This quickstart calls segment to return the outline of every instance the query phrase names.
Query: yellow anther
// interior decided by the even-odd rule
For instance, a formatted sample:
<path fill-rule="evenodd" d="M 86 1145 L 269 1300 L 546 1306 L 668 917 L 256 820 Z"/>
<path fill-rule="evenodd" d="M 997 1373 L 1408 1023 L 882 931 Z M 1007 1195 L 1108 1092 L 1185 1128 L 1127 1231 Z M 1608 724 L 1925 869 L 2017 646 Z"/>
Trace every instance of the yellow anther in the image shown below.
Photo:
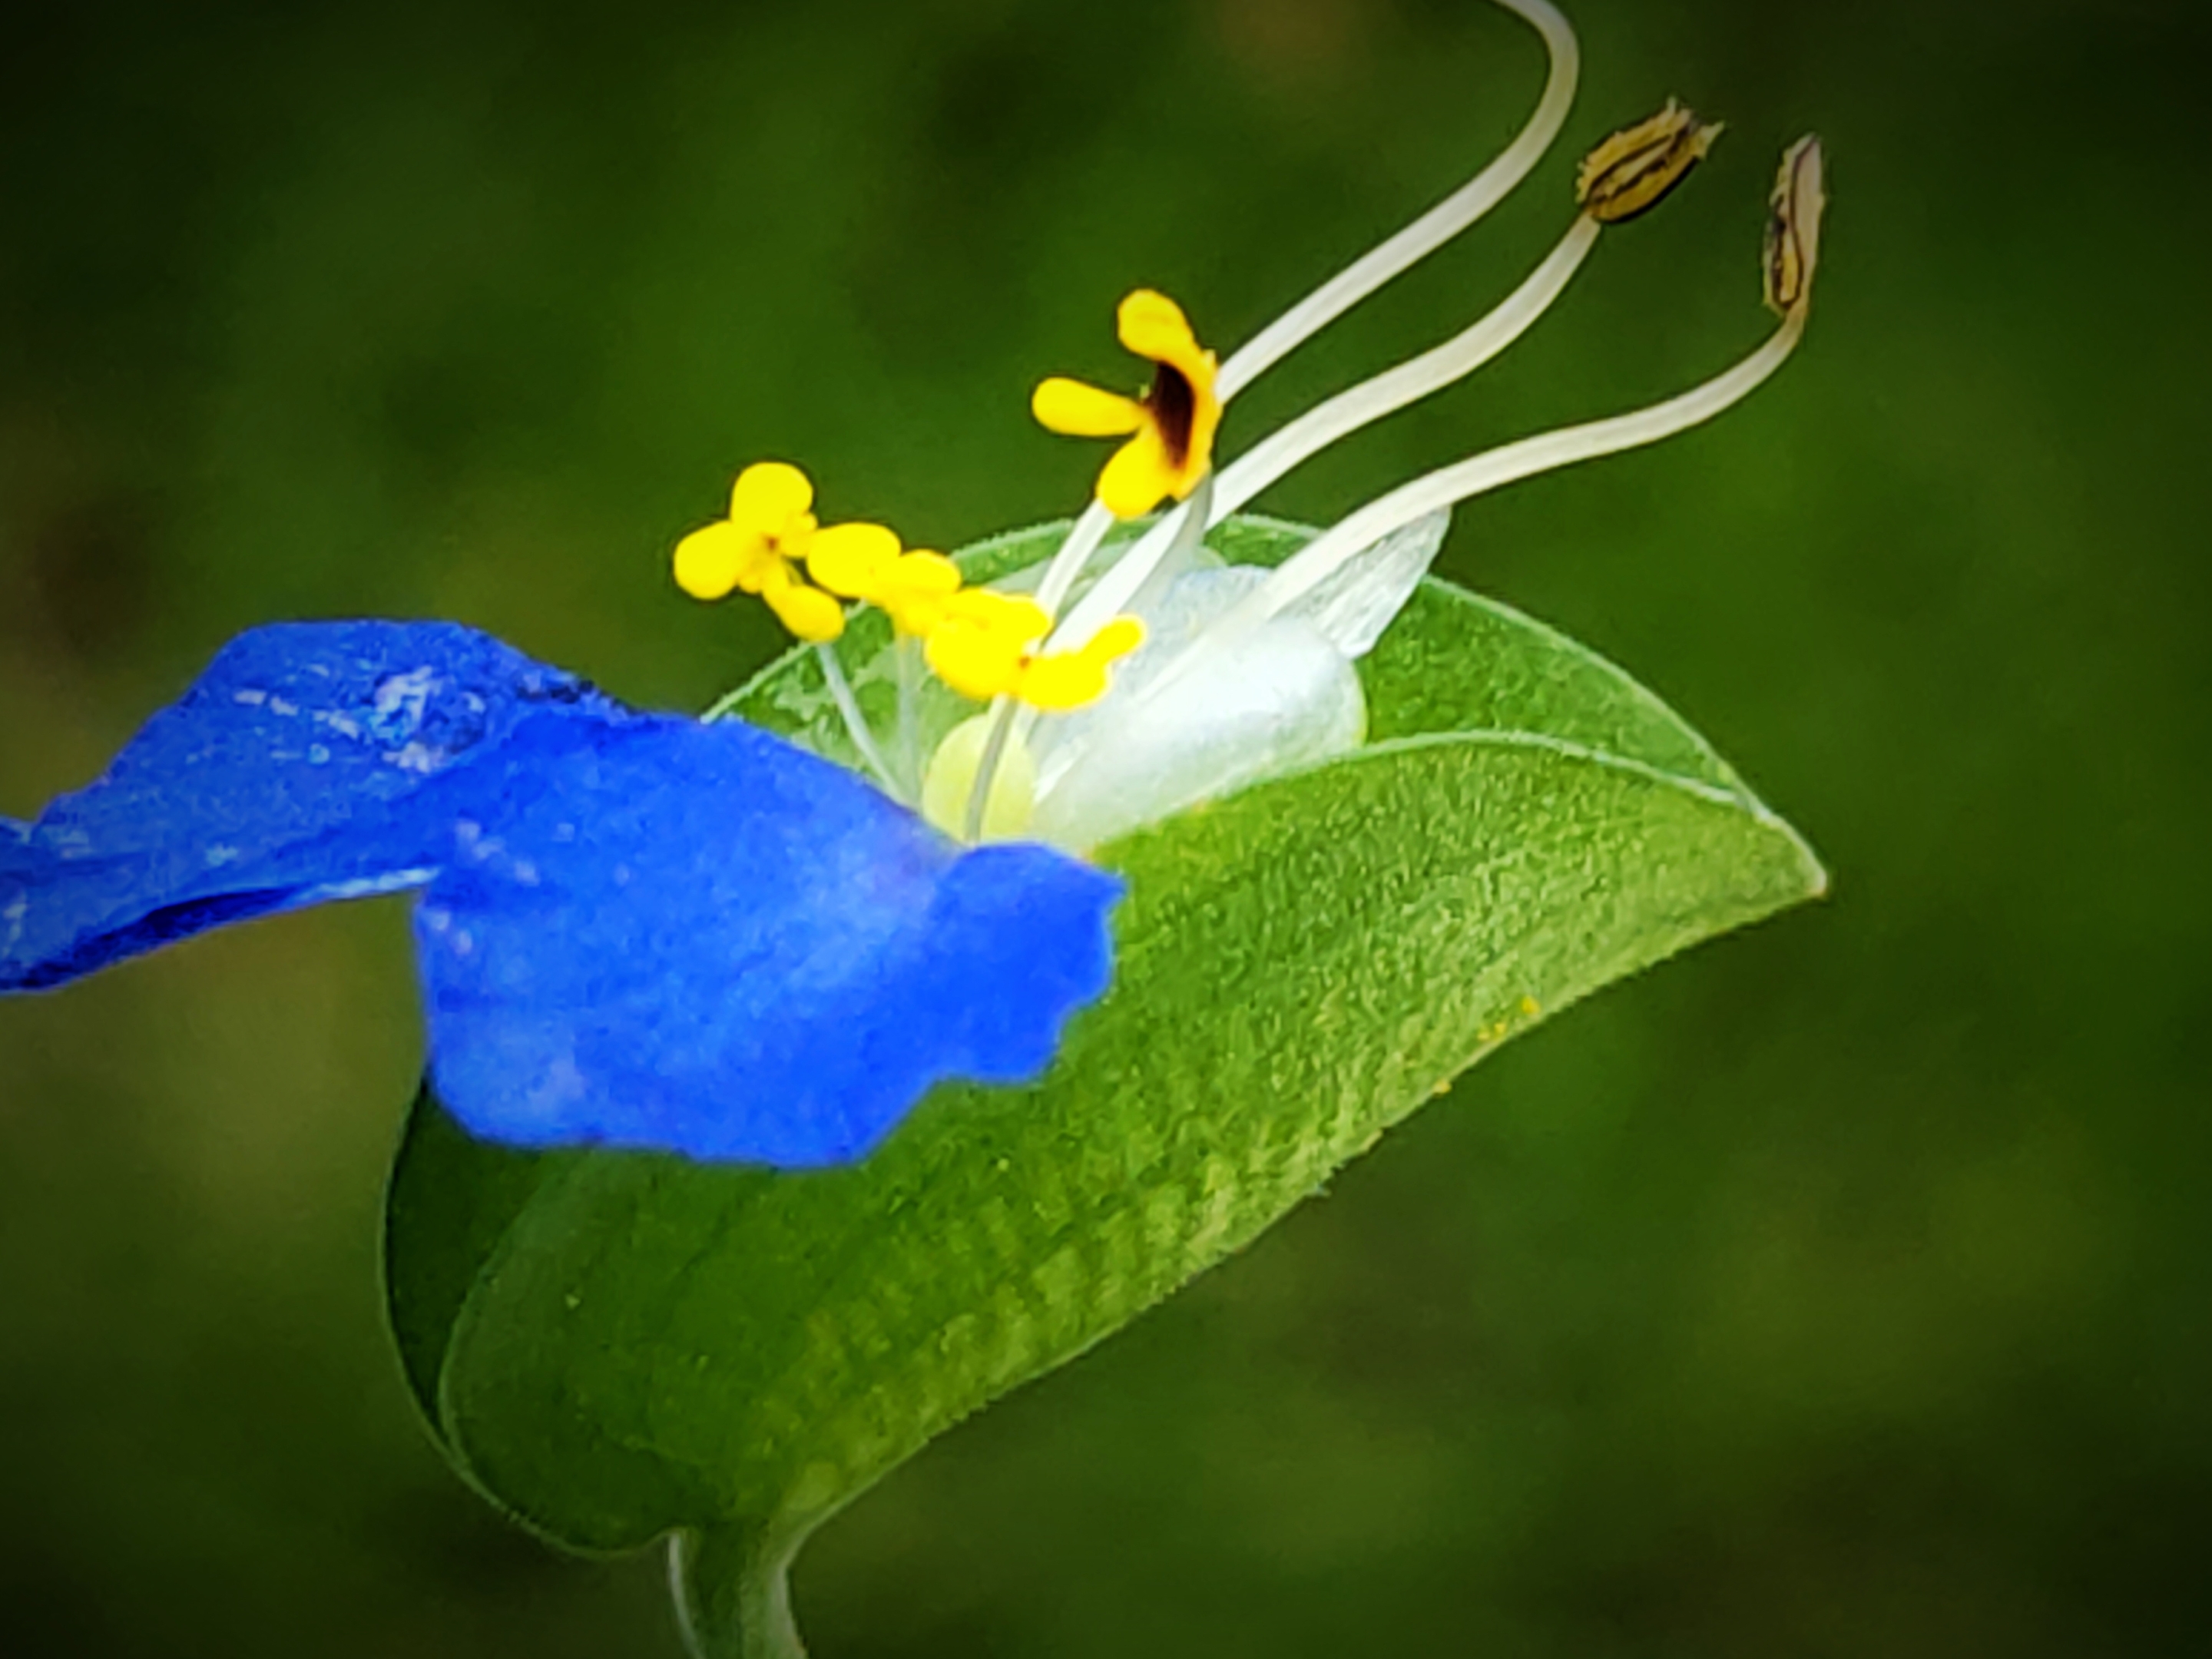
<path fill-rule="evenodd" d="M 1577 180 L 1577 199 L 1586 213 L 1601 223 L 1621 223 L 1650 210 L 1668 194 L 1704 157 L 1723 129 L 1721 124 L 1701 122 L 1694 112 L 1671 99 L 1662 111 L 1644 121 L 1612 134 L 1589 154 L 1583 163 Z"/>
<path fill-rule="evenodd" d="M 674 557 L 675 580 L 688 594 L 712 601 L 738 590 L 760 595 L 787 629 L 803 641 L 823 644 L 840 637 L 845 623 L 841 599 L 881 604 L 902 633 L 926 633 L 939 619 L 935 607 L 960 586 L 957 568 L 937 552 L 903 551 L 896 534 L 884 526 L 860 522 L 820 527 L 812 512 L 813 489 L 803 472 L 786 464 L 770 462 L 747 467 L 735 481 L 728 518 L 690 534 L 678 544 Z M 798 574 L 802 565 L 812 586 Z"/>
<path fill-rule="evenodd" d="M 782 462 L 763 462 L 746 467 L 733 483 L 729 515 L 732 523 L 767 536 L 803 534 L 812 530 L 813 490 L 810 481 L 799 468 Z"/>
<path fill-rule="evenodd" d="M 1128 441 L 1109 462 L 1097 480 L 1097 499 L 1119 519 L 1133 519 L 1150 512 L 1166 498 L 1185 499 L 1210 467 L 1222 406 L 1214 389 L 1218 363 L 1214 353 L 1200 349 L 1181 308 L 1164 295 L 1140 289 L 1125 297 L 1117 312 L 1118 333 L 1124 348 L 1155 363 L 1154 384 L 1141 398 L 1127 398 L 1062 377 L 1048 378 L 1033 392 L 1032 411 L 1038 422 L 1054 432 L 1079 436 L 1126 436 Z"/>
<path fill-rule="evenodd" d="M 866 523 L 850 523 L 817 530 L 809 540 L 804 551 L 808 574 L 817 586 L 849 600 L 870 599 L 884 572 L 898 558 L 902 548 L 897 536 L 886 526 Z"/>
<path fill-rule="evenodd" d="M 701 599 L 720 599 L 735 589 L 763 592 L 769 571 L 801 555 L 816 528 L 811 483 L 799 470 L 783 463 L 761 463 L 744 469 L 733 484 L 728 517 L 686 537 L 675 551 L 675 575 L 685 592 Z"/>
<path fill-rule="evenodd" d="M 836 640 L 843 631 L 844 619 L 842 607 L 832 595 L 801 582 L 780 562 L 770 571 L 758 591 L 782 624 L 796 637 L 809 643 L 822 644 Z"/>
<path fill-rule="evenodd" d="M 899 634 L 926 636 L 933 633 L 944 619 L 948 601 L 961 591 L 962 578 L 956 564 L 943 554 L 929 550 L 913 550 L 903 553 L 882 573 L 876 589 L 867 597 L 888 613 Z"/>
<path fill-rule="evenodd" d="M 1817 268 L 1821 218 L 1826 206 L 1823 155 L 1819 138 L 1808 135 L 1791 146 L 1783 159 L 1773 191 L 1762 267 L 1765 301 L 1772 310 L 1786 317 L 1808 306 L 1810 288 Z"/>
<path fill-rule="evenodd" d="M 1136 650 L 1144 640 L 1143 626 L 1135 617 L 1124 616 L 1109 622 L 1086 644 L 1074 651 L 1041 655 L 1026 663 L 1014 695 L 1031 706 L 1050 712 L 1065 712 L 1085 706 L 1103 696 L 1109 687 L 1110 664 Z"/>
<path fill-rule="evenodd" d="M 1039 653 L 1033 648 L 1050 630 L 1051 620 L 1034 599 L 969 588 L 943 602 L 941 618 L 928 637 L 924 653 L 931 667 L 954 691 L 979 701 L 1006 695 L 1048 712 L 1066 712 L 1094 702 L 1109 689 L 1110 664 L 1138 648 L 1145 637 L 1142 624 L 1131 616 L 1114 618 L 1084 646 L 1068 653 Z"/>
<path fill-rule="evenodd" d="M 751 569 L 757 550 L 757 541 L 725 520 L 690 533 L 678 544 L 673 561 L 674 579 L 688 595 L 703 600 L 716 600 L 726 596 Z"/>
<path fill-rule="evenodd" d="M 1050 631 L 1051 619 L 1034 600 L 983 589 L 968 589 L 947 599 L 937 627 L 928 635 L 924 653 L 931 669 L 957 693 L 979 701 L 1012 693 L 1031 647 Z"/>
<path fill-rule="evenodd" d="M 728 517 L 684 537 L 674 553 L 674 578 L 686 592 L 702 600 L 718 600 L 736 590 L 762 595 L 788 629 L 804 639 L 817 642 L 836 639 L 843 629 L 842 611 L 832 599 L 798 581 L 791 567 L 805 556 L 817 532 L 810 482 L 796 467 L 771 461 L 746 467 L 734 482 Z"/>
<path fill-rule="evenodd" d="M 902 550 L 896 535 L 883 526 L 859 523 L 823 528 L 813 536 L 807 556 L 807 571 L 818 586 L 842 597 L 876 604 L 888 613 L 899 634 L 927 635 L 942 620 L 945 601 L 961 589 L 962 580 L 957 564 L 939 552 L 923 550 Z"/>
<path fill-rule="evenodd" d="M 1128 436 L 1144 428 L 1147 416 L 1140 401 L 1064 377 L 1052 377 L 1040 383 L 1032 395 L 1032 413 L 1041 424 L 1060 434 L 1089 437 Z"/>

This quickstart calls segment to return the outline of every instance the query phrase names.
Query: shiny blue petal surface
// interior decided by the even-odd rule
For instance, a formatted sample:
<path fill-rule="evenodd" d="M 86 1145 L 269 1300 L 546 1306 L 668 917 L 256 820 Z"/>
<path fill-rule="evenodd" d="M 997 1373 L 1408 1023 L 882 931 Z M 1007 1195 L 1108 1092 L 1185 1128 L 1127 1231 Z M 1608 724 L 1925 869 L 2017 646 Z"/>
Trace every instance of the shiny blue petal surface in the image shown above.
<path fill-rule="evenodd" d="M 429 878 L 431 852 L 449 842 L 456 775 L 498 750 L 521 721 L 553 713 L 595 723 L 627 718 L 619 707 L 577 678 L 536 663 L 489 635 L 447 623 L 339 622 L 268 625 L 228 644 L 179 701 L 149 720 L 96 783 L 54 801 L 31 825 L 0 819 L 0 991 L 48 987 L 220 923 L 315 902 L 419 884 Z"/>
<path fill-rule="evenodd" d="M 1006 1084 L 1034 1079 L 1049 1061 L 1067 1015 L 1105 990 L 1111 964 L 1107 916 L 1121 888 L 1116 878 L 1042 847 L 1009 844 L 963 852 L 851 774 L 742 724 L 645 718 L 604 729 L 540 720 L 521 727 L 495 763 L 506 783 L 495 809 L 463 822 L 416 915 L 435 1087 L 458 1119 L 484 1137 L 533 1146 L 592 1142 L 799 1167 L 846 1161 L 875 1145 L 933 1082 L 954 1076 Z"/>

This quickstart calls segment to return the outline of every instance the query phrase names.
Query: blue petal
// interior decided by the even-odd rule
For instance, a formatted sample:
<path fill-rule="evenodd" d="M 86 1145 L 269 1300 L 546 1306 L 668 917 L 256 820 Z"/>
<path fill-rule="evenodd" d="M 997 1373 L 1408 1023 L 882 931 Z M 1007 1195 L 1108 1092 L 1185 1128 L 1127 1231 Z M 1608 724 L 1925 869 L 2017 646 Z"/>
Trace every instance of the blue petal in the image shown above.
<path fill-rule="evenodd" d="M 47 860 L 31 850 L 29 824 L 0 817 L 0 963 L 9 960 L 17 943 L 27 933 L 30 895 L 33 881 L 44 869 Z"/>
<path fill-rule="evenodd" d="M 590 1141 L 800 1167 L 848 1159 L 872 1146 L 939 1079 L 1027 1081 L 1049 1063 L 1066 1016 L 1106 988 L 1116 879 L 1039 846 L 962 851 L 852 775 L 752 728 L 638 714 L 486 636 L 451 624 L 358 623 L 271 626 L 234 641 L 179 703 L 151 720 L 101 780 L 26 824 L 0 817 L 0 991 L 48 986 L 222 921 L 361 893 L 428 886 L 417 917 L 435 1082 L 455 1115 L 486 1136 L 531 1145 Z"/>
<path fill-rule="evenodd" d="M 149 720 L 97 783 L 53 802 L 33 824 L 0 823 L 0 991 L 46 987 L 225 921 L 329 899 L 422 884 L 432 872 L 431 854 L 450 842 L 453 777 L 501 747 L 521 720 L 550 711 L 593 722 L 624 718 L 621 708 L 577 678 L 544 666 L 475 629 L 443 623 L 349 622 L 269 625 L 234 639 L 179 701 Z"/>
<path fill-rule="evenodd" d="M 1033 1079 L 1049 1060 L 1067 1015 L 1105 990 L 1111 964 L 1107 914 L 1121 890 L 1118 879 L 1041 846 L 1006 845 L 963 852 L 852 775 L 744 725 L 645 718 L 603 729 L 536 721 L 520 730 L 496 762 L 507 787 L 495 811 L 462 824 L 416 914 L 434 1085 L 452 1112 L 480 1135 L 528 1145 L 595 1142 L 796 1167 L 849 1160 L 875 1145 L 935 1081 L 957 1076 L 1005 1084 Z"/>

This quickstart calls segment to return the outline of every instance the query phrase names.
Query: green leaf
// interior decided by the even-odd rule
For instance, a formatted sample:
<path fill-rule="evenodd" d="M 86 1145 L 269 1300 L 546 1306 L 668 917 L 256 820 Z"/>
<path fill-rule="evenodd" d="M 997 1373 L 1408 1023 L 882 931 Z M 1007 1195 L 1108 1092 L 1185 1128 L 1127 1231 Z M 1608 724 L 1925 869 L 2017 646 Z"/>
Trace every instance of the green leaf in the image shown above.
<path fill-rule="evenodd" d="M 418 1102 L 391 1185 L 386 1255 L 393 1325 L 414 1385 L 451 1456 L 523 1522 L 579 1549 L 625 1549 L 678 1531 L 684 1593 L 701 1652 L 795 1653 L 782 1583 L 787 1560 L 812 1527 L 963 1415 L 1098 1340 L 1267 1226 L 1471 1063 L 1541 1017 L 1692 944 L 1820 892 L 1826 878 L 1807 847 L 1660 701 L 1589 652 L 1508 609 L 1431 580 L 1364 665 L 1374 740 L 1358 753 L 1152 826 L 1100 852 L 1131 884 L 1116 920 L 1117 980 L 1105 1001 L 1079 1017 L 1050 1074 L 1033 1089 L 940 1088 L 868 1159 L 843 1170 L 789 1175 L 629 1153 L 519 1154 L 470 1142 L 427 1097 Z M 838 754 L 843 744 L 811 655 L 796 653 L 735 694 L 727 710 Z M 1213 538 L 1231 559 L 1273 563 L 1311 532 L 1242 519 Z M 971 549 L 962 561 L 980 579 L 1031 565 L 1058 542 L 1048 526 Z M 865 695 L 879 696 L 880 622 L 863 617 L 842 643 Z M 940 727 L 965 711 L 948 698 L 929 718 Z"/>

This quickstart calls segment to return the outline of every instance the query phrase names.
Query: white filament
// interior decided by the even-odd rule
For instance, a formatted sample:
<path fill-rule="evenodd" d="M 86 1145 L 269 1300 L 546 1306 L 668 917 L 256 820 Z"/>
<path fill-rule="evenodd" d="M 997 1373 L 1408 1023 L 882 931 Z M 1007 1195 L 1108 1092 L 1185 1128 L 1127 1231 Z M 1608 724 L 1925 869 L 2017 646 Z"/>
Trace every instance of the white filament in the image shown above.
<path fill-rule="evenodd" d="M 1308 295 L 1251 339 L 1221 367 L 1216 394 L 1225 403 L 1288 353 L 1354 305 L 1470 226 L 1502 201 L 1536 165 L 1563 125 L 1573 100 L 1579 70 L 1579 49 L 1571 27 L 1563 15 L 1544 0 L 1497 0 L 1540 31 L 1550 56 L 1550 74 L 1536 109 L 1514 142 L 1474 179 Z"/>

